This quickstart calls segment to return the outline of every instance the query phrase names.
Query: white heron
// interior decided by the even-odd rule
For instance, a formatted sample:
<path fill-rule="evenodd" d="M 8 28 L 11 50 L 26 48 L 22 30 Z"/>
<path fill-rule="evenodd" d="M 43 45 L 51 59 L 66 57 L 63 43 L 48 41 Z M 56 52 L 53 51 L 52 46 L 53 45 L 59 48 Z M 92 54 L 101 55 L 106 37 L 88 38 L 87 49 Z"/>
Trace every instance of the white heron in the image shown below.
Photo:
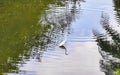
<path fill-rule="evenodd" d="M 65 46 L 63 45 L 66 43 L 67 39 L 66 37 L 59 45 L 59 47 L 65 50 L 65 55 L 68 55 L 68 52 Z"/>

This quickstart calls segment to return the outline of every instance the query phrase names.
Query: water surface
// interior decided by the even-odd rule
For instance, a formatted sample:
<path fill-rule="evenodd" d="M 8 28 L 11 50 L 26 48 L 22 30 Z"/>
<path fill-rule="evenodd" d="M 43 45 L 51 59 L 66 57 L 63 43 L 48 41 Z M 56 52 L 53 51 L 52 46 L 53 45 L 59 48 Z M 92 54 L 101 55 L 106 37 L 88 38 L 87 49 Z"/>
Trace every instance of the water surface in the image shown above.
<path fill-rule="evenodd" d="M 119 63 L 120 63 L 119 58 L 119 27 L 120 21 L 119 23 L 120 18 L 119 13 L 120 15 L 119 8 L 119 0 L 111 1 L 113 0 L 103 0 L 99 1 L 93 0 L 65 0 L 61 1 L 57 0 L 58 1 L 51 0 L 50 3 L 47 1 L 41 1 L 37 0 L 33 1 L 28 0 L 24 1 L 1 1 L 0 12 L 1 17 L 0 18 L 1 27 L 0 32 L 1 41 L 0 44 L 0 72 L 9 75 L 89 75 L 87 74 L 96 75 L 119 75 L 120 68 Z M 61 46 L 59 46 L 61 42 L 65 43 Z"/>

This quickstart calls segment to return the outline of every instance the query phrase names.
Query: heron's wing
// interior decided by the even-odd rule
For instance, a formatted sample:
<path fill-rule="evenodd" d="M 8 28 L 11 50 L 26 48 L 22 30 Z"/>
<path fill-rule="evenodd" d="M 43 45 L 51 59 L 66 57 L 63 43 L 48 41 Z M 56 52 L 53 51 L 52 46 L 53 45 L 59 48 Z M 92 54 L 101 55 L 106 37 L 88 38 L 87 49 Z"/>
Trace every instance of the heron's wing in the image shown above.
<path fill-rule="evenodd" d="M 64 41 L 63 41 L 58 45 L 60 46 L 64 45 L 66 41 L 65 39 Z"/>

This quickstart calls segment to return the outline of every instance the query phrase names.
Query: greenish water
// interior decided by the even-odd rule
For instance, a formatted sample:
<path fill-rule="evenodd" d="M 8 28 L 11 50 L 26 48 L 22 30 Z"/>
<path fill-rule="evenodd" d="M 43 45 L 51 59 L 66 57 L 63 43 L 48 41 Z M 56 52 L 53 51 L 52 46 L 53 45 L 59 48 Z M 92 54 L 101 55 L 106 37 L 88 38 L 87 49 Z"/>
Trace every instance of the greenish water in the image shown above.
<path fill-rule="evenodd" d="M 43 32 L 44 34 L 49 28 L 49 26 L 46 26 L 42 25 L 39 23 L 40 17 L 44 12 L 44 10 L 48 9 L 48 4 L 53 3 L 54 3 L 54 0 L 20 0 L 0 0 L 0 73 L 15 72 L 19 71 L 16 65 L 18 62 L 19 64 L 22 59 L 22 56 L 20 59 L 19 55 L 27 57 L 25 58 L 29 57 L 29 54 L 26 54 L 29 49 L 34 45 L 36 45 L 38 44 L 34 41 L 37 40 L 38 40 L 38 38 L 43 36 Z"/>

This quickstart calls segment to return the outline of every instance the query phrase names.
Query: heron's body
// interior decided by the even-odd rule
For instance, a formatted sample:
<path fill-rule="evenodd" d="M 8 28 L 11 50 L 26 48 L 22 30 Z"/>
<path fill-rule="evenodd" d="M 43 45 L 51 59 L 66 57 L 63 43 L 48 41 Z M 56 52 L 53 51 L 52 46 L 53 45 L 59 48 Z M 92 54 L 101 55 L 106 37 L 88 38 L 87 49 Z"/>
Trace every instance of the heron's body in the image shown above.
<path fill-rule="evenodd" d="M 59 45 L 59 47 L 65 50 L 65 55 L 69 55 L 68 54 L 66 47 L 64 45 L 66 41 L 66 39 L 62 41 Z"/>

